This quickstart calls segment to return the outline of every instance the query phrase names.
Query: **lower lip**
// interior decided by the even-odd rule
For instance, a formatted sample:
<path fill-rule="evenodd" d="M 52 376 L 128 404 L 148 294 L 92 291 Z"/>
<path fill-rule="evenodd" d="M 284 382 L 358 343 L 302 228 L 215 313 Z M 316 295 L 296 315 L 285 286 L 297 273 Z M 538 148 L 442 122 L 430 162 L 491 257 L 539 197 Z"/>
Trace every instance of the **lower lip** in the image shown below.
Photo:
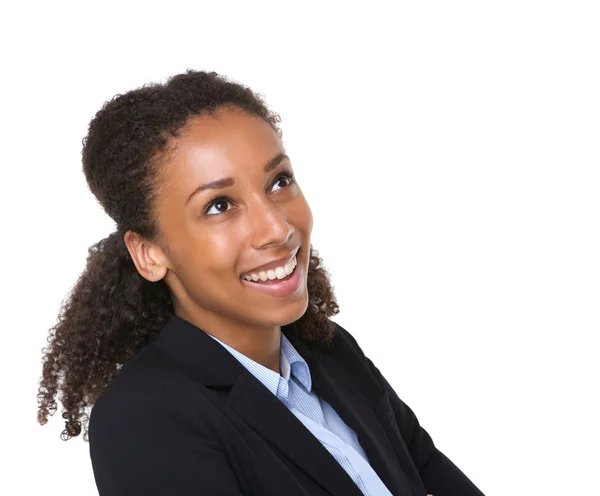
<path fill-rule="evenodd" d="M 255 289 L 259 290 L 272 296 L 284 297 L 289 295 L 296 291 L 299 287 L 302 279 L 300 259 L 298 257 L 299 251 L 296 256 L 297 263 L 291 276 L 288 280 L 283 280 L 277 283 L 263 284 L 251 281 L 245 279 L 241 279 L 242 283 Z"/>

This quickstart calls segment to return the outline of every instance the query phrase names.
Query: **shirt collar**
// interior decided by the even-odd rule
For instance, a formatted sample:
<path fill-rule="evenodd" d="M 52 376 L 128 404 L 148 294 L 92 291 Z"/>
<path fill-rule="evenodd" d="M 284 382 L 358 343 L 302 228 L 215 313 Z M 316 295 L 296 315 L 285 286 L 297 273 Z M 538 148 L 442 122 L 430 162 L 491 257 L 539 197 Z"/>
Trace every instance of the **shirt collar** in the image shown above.
<path fill-rule="evenodd" d="M 312 380 L 308 364 L 284 334 L 281 332 L 280 351 L 280 361 L 281 375 L 251 359 L 220 340 L 214 336 L 207 333 L 210 336 L 224 347 L 275 395 L 277 395 L 280 377 L 283 377 L 288 383 L 291 376 L 294 376 L 305 388 L 309 392 L 311 392 L 312 386 Z"/>

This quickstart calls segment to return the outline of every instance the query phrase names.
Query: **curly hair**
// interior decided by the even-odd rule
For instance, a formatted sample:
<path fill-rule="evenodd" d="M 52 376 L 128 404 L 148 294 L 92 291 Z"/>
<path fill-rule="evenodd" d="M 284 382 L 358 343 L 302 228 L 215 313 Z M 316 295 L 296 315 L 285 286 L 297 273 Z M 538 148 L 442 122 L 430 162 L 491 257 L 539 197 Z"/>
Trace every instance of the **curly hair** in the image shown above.
<path fill-rule="evenodd" d="M 170 290 L 164 281 L 150 282 L 139 274 L 125 245 L 124 235 L 129 229 L 152 241 L 162 239 L 153 207 L 160 186 L 157 177 L 171 139 L 177 136 L 191 118 L 213 114 L 223 106 L 236 107 L 265 120 L 281 140 L 282 133 L 277 124 L 281 120 L 279 115 L 269 110 L 261 95 L 243 85 L 215 72 L 189 70 L 171 77 L 164 83 L 147 84 L 106 101 L 90 122 L 87 135 L 82 141 L 82 165 L 88 186 L 104 210 L 116 223 L 116 231 L 88 248 L 86 267 L 61 304 L 56 324 L 49 329 L 48 345 L 42 349 L 43 362 L 38 395 L 38 423 L 44 425 L 57 409 L 55 397 L 60 397 L 65 427 L 60 436 L 64 441 L 79 435 L 84 426 L 83 440 L 87 441 L 88 411 L 123 365 L 135 355 L 157 335 L 174 311 Z M 307 283 L 310 303 L 301 318 L 281 328 L 290 341 L 300 340 L 312 347 L 331 346 L 335 326 L 329 317 L 340 312 L 327 271 L 311 243 Z"/>

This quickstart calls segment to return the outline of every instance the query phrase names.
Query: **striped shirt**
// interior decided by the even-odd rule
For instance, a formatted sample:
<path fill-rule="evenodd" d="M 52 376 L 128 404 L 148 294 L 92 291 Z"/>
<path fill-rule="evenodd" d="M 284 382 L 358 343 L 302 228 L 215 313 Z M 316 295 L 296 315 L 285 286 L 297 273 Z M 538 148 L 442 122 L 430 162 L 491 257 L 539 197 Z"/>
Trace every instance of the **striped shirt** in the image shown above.
<path fill-rule="evenodd" d="M 309 368 L 306 362 L 283 333 L 281 333 L 280 360 L 281 375 L 249 358 L 213 336 L 208 334 L 226 349 L 289 409 L 321 443 L 349 475 L 365 496 L 393 496 L 370 465 L 366 454 L 360 445 L 355 432 L 348 426 L 328 403 L 321 399 L 312 390 L 312 382 Z"/>

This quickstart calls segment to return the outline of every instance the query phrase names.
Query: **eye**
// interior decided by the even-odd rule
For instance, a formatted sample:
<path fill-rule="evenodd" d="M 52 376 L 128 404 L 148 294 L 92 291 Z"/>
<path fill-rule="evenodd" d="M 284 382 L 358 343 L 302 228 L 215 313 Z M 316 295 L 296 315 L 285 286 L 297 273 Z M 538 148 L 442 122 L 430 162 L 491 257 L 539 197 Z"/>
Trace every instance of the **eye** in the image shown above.
<path fill-rule="evenodd" d="M 289 170 L 285 170 L 279 175 L 278 176 L 275 182 L 276 183 L 282 178 L 286 178 L 287 182 L 288 183 L 284 186 L 291 186 L 294 182 L 295 184 L 295 179 L 293 173 Z"/>
<path fill-rule="evenodd" d="M 217 215 L 221 213 L 226 213 L 228 210 L 221 210 L 217 209 L 217 213 L 210 213 L 210 211 L 213 207 L 217 207 L 221 205 L 225 205 L 227 203 L 232 203 L 231 199 L 225 196 L 220 196 L 210 201 L 207 205 L 204 212 L 208 216 L 213 216 Z M 292 185 L 296 182 L 293 172 L 290 170 L 283 170 L 277 177 L 274 183 L 274 186 L 281 179 L 285 177 L 286 183 L 281 189 L 288 187 Z"/>
<path fill-rule="evenodd" d="M 216 215 L 223 212 L 217 212 L 217 214 L 213 214 L 209 213 L 213 206 L 216 206 L 225 204 L 228 202 L 230 202 L 229 198 L 225 197 L 218 197 L 210 202 L 207 206 L 205 210 L 205 214 L 210 216 L 215 215 Z"/>

